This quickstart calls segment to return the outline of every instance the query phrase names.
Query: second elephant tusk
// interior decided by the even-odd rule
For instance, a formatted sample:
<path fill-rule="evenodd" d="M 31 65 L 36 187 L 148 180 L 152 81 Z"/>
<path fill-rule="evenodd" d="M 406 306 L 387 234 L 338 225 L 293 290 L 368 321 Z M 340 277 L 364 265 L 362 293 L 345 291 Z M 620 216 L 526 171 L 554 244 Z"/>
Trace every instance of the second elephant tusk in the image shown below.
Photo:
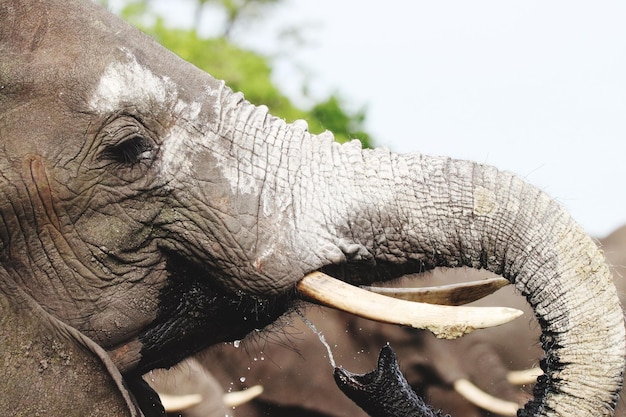
<path fill-rule="evenodd" d="M 404 325 L 422 329 L 428 329 L 440 338 L 453 339 L 477 329 L 497 326 L 513 320 L 523 314 L 520 310 L 502 307 L 458 307 L 434 305 L 400 300 L 373 293 L 345 283 L 320 272 L 314 272 L 304 277 L 297 285 L 297 289 L 303 297 L 311 301 L 365 318 L 381 322 Z"/>
<path fill-rule="evenodd" d="M 510 384 L 515 385 L 520 385 L 531 384 L 537 382 L 538 377 L 544 373 L 539 367 L 535 367 L 529 369 L 517 371 L 511 371 L 507 373 L 507 380 Z"/>
<path fill-rule="evenodd" d="M 203 399 L 200 394 L 178 395 L 171 395 L 167 394 L 159 393 L 160 400 L 166 412 L 176 412 L 185 410 L 201 403 Z"/>
<path fill-rule="evenodd" d="M 259 385 L 255 385 L 245 390 L 227 393 L 223 395 L 223 401 L 226 407 L 236 407 L 246 403 L 252 400 L 257 397 L 263 393 L 263 386 Z"/>
<path fill-rule="evenodd" d="M 200 394 L 178 395 L 173 395 L 158 393 L 162 404 L 166 412 L 177 412 L 186 410 L 201 403 L 203 398 Z M 264 388 L 260 385 L 256 385 L 244 390 L 223 394 L 222 398 L 223 402 L 226 407 L 234 407 L 239 406 L 248 402 L 262 394 Z"/>
<path fill-rule="evenodd" d="M 462 378 L 455 381 L 453 385 L 456 392 L 473 404 L 483 409 L 500 415 L 509 416 L 517 416 L 517 411 L 520 407 L 519 405 L 513 402 L 503 400 L 495 397 L 483 391 L 468 380 L 463 378 Z"/>
<path fill-rule="evenodd" d="M 409 301 L 413 301 L 434 304 L 458 306 L 472 302 L 491 294 L 501 288 L 511 283 L 507 280 L 500 277 L 448 285 L 430 287 L 414 288 L 400 288 L 378 287 L 365 286 L 360 288 L 380 294 Z"/>

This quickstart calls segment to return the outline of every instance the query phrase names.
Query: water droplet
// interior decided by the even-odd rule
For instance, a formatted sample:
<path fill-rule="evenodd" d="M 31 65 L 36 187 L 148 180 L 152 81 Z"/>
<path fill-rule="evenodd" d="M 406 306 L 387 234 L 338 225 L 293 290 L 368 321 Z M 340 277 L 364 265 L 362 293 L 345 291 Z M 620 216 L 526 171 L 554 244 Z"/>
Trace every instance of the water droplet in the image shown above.
<path fill-rule="evenodd" d="M 243 376 L 239 378 L 240 382 L 242 382 L 242 383 L 246 381 L 246 377 L 243 377 Z"/>
<path fill-rule="evenodd" d="M 233 345 L 235 348 L 239 348 L 241 341 L 239 340 L 235 340 L 233 343 Z"/>
<path fill-rule="evenodd" d="M 336 369 L 336 364 L 331 350 L 329 345 L 326 341 L 324 335 L 319 331 L 317 329 L 314 324 L 307 319 L 303 314 L 299 312 L 300 317 L 305 324 L 317 335 L 321 342 L 326 348 L 328 353 L 328 356 L 331 366 Z"/>

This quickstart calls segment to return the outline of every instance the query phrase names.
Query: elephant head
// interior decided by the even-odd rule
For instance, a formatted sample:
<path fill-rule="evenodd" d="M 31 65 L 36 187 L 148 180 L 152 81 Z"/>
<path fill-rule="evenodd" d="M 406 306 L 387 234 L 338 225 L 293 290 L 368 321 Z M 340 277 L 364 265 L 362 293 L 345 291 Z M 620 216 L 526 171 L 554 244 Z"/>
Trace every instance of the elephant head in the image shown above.
<path fill-rule="evenodd" d="M 314 137 L 302 121 L 289 124 L 270 115 L 264 106 L 254 107 L 219 81 L 180 59 L 89 0 L 1 0 L 0 5 L 0 291 L 0 355 L 3 365 L 0 406 L 30 415 L 142 415 L 155 405 L 139 375 L 158 367 L 168 367 L 209 344 L 235 339 L 273 322 L 295 303 L 303 276 L 318 270 L 353 284 L 366 284 L 439 267 L 467 266 L 487 269 L 510 279 L 532 305 L 543 328 L 544 377 L 522 415 L 566 416 L 611 415 L 621 383 L 625 349 L 622 314 L 608 269 L 596 245 L 555 201 L 514 175 L 475 163 L 417 154 L 397 155 L 385 150 L 363 150 L 358 143 L 337 144 L 330 133 Z"/>

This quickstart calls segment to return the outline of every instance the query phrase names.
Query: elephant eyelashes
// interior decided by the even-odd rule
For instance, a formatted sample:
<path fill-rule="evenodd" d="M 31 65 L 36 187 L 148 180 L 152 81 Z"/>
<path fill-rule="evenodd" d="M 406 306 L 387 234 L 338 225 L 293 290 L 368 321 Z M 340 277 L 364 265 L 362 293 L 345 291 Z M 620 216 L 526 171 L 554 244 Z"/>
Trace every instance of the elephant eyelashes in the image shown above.
<path fill-rule="evenodd" d="M 149 157 L 152 150 L 152 146 L 146 138 L 138 135 L 134 135 L 114 145 L 108 145 L 101 155 L 101 158 L 123 165 L 130 166 L 135 165 Z"/>

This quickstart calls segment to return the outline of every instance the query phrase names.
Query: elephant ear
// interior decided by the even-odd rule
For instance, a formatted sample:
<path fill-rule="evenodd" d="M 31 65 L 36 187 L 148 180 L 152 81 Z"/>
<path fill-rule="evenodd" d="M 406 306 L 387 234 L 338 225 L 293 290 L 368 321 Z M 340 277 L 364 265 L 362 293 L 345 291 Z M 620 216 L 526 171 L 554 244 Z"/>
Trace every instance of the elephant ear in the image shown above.
<path fill-rule="evenodd" d="M 138 417 L 142 415 L 125 386 L 121 375 L 103 349 L 81 333 L 53 318 L 11 281 L 3 270 L 0 274 L 0 363 L 4 363 L 0 384 L 0 410 L 17 410 L 19 415 L 35 415 L 58 416 L 74 415 L 89 416 L 125 416 Z"/>

